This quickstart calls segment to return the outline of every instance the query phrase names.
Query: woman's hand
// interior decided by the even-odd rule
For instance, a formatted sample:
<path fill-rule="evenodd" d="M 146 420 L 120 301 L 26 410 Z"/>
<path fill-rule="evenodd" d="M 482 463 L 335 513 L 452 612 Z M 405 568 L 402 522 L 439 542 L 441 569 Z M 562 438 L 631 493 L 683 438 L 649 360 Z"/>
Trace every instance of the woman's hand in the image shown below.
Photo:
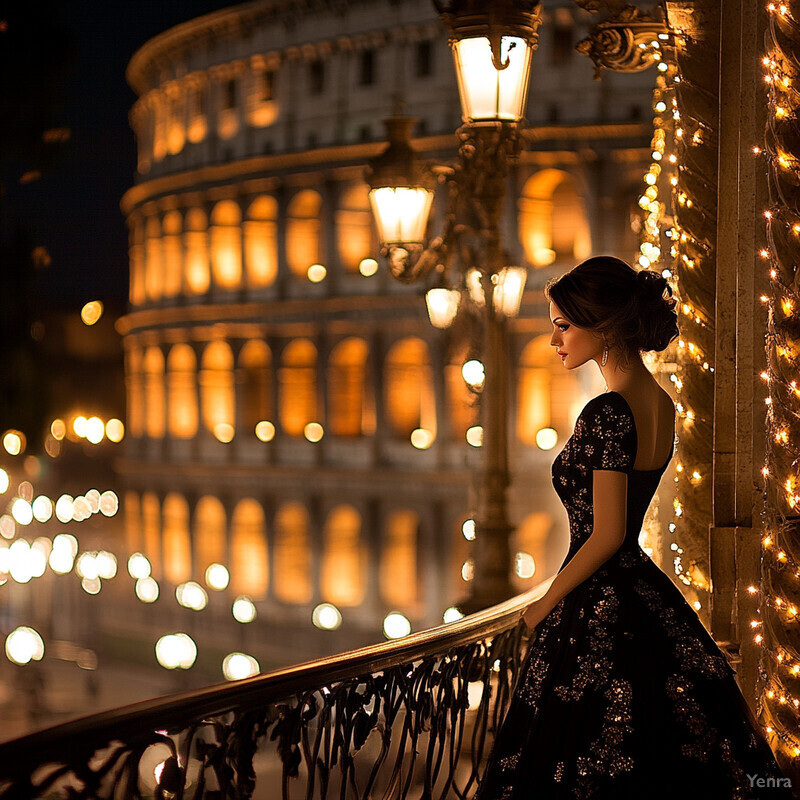
<path fill-rule="evenodd" d="M 532 602 L 521 614 L 528 628 L 532 630 L 548 615 L 552 608 L 541 599 Z"/>

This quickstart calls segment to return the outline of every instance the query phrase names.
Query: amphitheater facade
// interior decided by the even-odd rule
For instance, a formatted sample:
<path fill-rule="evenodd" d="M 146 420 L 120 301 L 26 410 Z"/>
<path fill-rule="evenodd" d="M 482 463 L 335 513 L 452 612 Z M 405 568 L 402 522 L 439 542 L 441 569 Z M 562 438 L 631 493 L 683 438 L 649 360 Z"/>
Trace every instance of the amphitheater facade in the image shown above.
<path fill-rule="evenodd" d="M 418 119 L 413 145 L 422 156 L 445 163 L 456 158 L 454 130 L 461 123 L 454 69 L 443 29 L 429 0 L 329 0 L 325 2 L 258 0 L 213 13 L 170 29 L 145 44 L 131 59 L 127 78 L 139 97 L 129 115 L 138 145 L 138 178 L 121 202 L 130 233 L 130 306 L 119 326 L 124 336 L 128 415 L 127 445 L 119 467 L 124 476 L 128 548 L 148 555 L 156 577 L 169 586 L 202 579 L 209 564 L 222 563 L 230 570 L 229 602 L 241 595 L 251 598 L 271 636 L 261 666 L 377 641 L 387 613 L 401 612 L 415 630 L 441 623 L 443 611 L 464 595 L 471 547 L 461 531 L 475 508 L 474 479 L 482 452 L 464 437 L 478 423 L 476 397 L 460 375 L 464 360 L 479 356 L 476 318 L 466 316 L 445 332 L 429 325 L 420 289 L 393 281 L 379 257 L 363 166 L 384 148 L 382 119 L 399 107 Z M 537 447 L 537 432 L 555 428 L 560 448 L 593 385 L 589 374 L 565 374 L 549 346 L 549 320 L 541 289 L 545 280 L 591 254 L 612 253 L 630 260 L 639 245 L 630 225 L 650 155 L 653 74 L 607 75 L 595 82 L 591 63 L 573 50 L 593 20 L 572 4 L 545 1 L 545 17 L 533 65 L 523 152 L 511 169 L 502 229 L 511 261 L 529 268 L 521 315 L 513 322 L 509 357 L 515 377 L 509 414 L 513 484 L 509 499 L 522 588 L 555 572 L 566 550 L 566 521 L 549 484 L 553 452 Z M 313 625 L 312 613 L 323 602 L 337 607 L 342 626 L 324 635 Z M 430 227 L 437 232 L 444 198 L 437 198 Z"/>

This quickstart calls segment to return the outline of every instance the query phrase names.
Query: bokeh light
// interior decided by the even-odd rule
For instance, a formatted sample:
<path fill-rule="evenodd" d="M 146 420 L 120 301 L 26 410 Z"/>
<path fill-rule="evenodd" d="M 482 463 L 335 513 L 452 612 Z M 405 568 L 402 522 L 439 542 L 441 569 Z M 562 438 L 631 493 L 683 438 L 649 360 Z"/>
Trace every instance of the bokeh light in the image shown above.
<path fill-rule="evenodd" d="M 363 258 L 359 264 L 359 271 L 362 276 L 371 277 L 377 273 L 379 266 L 377 261 L 373 258 Z"/>
<path fill-rule="evenodd" d="M 127 564 L 127 569 L 130 576 L 135 579 L 141 579 L 149 577 L 151 573 L 151 565 L 148 559 L 143 554 L 136 552 L 129 557 Z"/>
<path fill-rule="evenodd" d="M 264 420 L 258 422 L 255 427 L 255 433 L 258 439 L 263 442 L 269 442 L 273 440 L 276 432 L 274 424 L 269 421 Z"/>
<path fill-rule="evenodd" d="M 166 669 L 188 669 L 192 667 L 197 657 L 197 647 L 192 638 L 187 634 L 180 632 L 163 636 L 155 644 L 155 652 L 158 663 Z"/>
<path fill-rule="evenodd" d="M 125 430 L 124 425 L 120 419 L 112 418 L 105 423 L 105 435 L 108 440 L 114 443 L 119 443 L 124 438 Z"/>
<path fill-rule="evenodd" d="M 222 670 L 226 679 L 231 680 L 239 680 L 254 676 L 260 672 L 260 667 L 258 662 L 253 656 L 238 652 L 234 652 L 226 656 L 223 661 Z"/>
<path fill-rule="evenodd" d="M 148 604 L 156 602 L 159 596 L 159 587 L 157 582 L 151 576 L 138 579 L 135 585 L 135 594 L 140 601 Z"/>
<path fill-rule="evenodd" d="M 208 596 L 204 589 L 196 581 L 190 581 L 179 584 L 176 588 L 175 594 L 178 602 L 181 606 L 197 611 L 203 610 L 206 606 L 208 602 Z"/>
<path fill-rule="evenodd" d="M 234 619 L 239 622 L 245 624 L 253 621 L 256 617 L 256 608 L 252 601 L 247 596 L 239 596 L 234 601 L 232 607 L 232 612 Z"/>
<path fill-rule="evenodd" d="M 411 444 L 417 449 L 424 450 L 429 448 L 433 444 L 435 437 L 432 431 L 424 428 L 416 428 L 410 435 Z"/>
<path fill-rule="evenodd" d="M 398 612 L 391 612 L 384 618 L 383 625 L 383 632 L 386 637 L 392 639 L 400 638 L 408 635 L 411 631 L 411 623 L 404 615 Z"/>
<path fill-rule="evenodd" d="M 558 435 L 555 429 L 547 427 L 539 430 L 536 434 L 536 443 L 539 448 L 546 451 L 551 450 L 556 444 L 558 440 Z"/>
<path fill-rule="evenodd" d="M 91 326 L 97 323 L 102 316 L 104 309 L 103 302 L 95 300 L 86 303 L 82 308 L 80 313 L 81 319 L 87 326 Z"/>
<path fill-rule="evenodd" d="M 7 637 L 5 643 L 5 650 L 7 658 L 13 663 L 20 665 L 28 664 L 32 660 L 42 660 L 44 653 L 44 643 L 42 637 L 35 629 L 25 626 L 20 626 L 11 632 Z"/>
<path fill-rule="evenodd" d="M 326 278 L 327 272 L 326 267 L 320 264 L 315 264 L 308 268 L 307 275 L 309 281 L 313 283 L 320 283 Z"/>
<path fill-rule="evenodd" d="M 315 607 L 312 613 L 312 621 L 315 626 L 324 630 L 334 630 L 340 627 L 342 620 L 341 614 L 337 607 L 329 603 L 321 603 Z"/>
<path fill-rule="evenodd" d="M 205 570 L 205 582 L 212 590 L 221 591 L 226 589 L 229 584 L 230 578 L 229 572 L 224 565 L 217 563 L 213 563 Z"/>

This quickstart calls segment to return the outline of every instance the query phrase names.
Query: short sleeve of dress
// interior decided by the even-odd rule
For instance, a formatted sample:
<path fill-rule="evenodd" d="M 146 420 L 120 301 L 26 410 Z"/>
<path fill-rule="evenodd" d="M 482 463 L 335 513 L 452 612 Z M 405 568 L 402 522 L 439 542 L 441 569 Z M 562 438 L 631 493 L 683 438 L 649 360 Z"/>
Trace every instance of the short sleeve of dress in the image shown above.
<path fill-rule="evenodd" d="M 585 461 L 589 468 L 595 470 L 609 470 L 626 472 L 632 469 L 635 460 L 637 448 L 637 437 L 631 411 L 625 399 L 616 393 L 610 392 L 594 398 L 585 406 L 579 417 L 582 428 L 582 439 Z"/>

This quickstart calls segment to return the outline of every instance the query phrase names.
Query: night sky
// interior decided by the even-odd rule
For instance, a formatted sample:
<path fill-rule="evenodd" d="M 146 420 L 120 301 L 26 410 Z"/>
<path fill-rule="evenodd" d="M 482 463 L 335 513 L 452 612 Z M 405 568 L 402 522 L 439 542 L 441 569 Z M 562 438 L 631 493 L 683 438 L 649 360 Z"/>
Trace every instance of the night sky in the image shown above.
<path fill-rule="evenodd" d="M 128 112 L 137 97 L 125 81 L 125 69 L 132 54 L 147 40 L 174 25 L 235 3 L 213 0 L 85 0 L 37 4 L 36 0 L 25 0 L 33 7 L 40 5 L 42 14 L 55 10 L 56 21 L 74 41 L 74 55 L 68 77 L 57 88 L 59 104 L 51 118 L 53 126 L 67 126 L 72 133 L 58 162 L 43 172 L 40 179 L 21 186 L 18 181 L 8 181 L 5 204 L 6 224 L 20 222 L 30 231 L 36 244 L 46 246 L 53 260 L 40 281 L 42 298 L 60 305 L 79 305 L 93 298 L 120 304 L 127 296 L 127 232 L 119 206 L 120 198 L 135 180 L 135 140 L 128 124 Z M 10 23 L 14 20 L 13 4 L 6 6 Z M 11 23 L 4 37 L 14 33 Z"/>

